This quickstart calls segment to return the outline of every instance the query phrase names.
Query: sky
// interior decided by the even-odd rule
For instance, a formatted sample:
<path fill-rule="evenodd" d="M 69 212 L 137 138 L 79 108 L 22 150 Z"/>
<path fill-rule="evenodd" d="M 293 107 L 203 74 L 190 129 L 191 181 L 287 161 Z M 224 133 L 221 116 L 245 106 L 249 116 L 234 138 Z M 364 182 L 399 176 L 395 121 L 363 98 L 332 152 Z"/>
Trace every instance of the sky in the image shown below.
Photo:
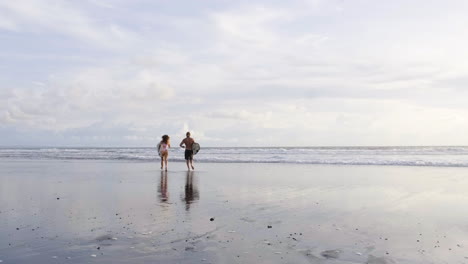
<path fill-rule="evenodd" d="M 395 0 L 391 1 L 360 0 L 236 1 L 217 0 L 195 1 L 139 0 L 85 0 L 81 1 L 47 0 L 12 1 L 0 0 L 0 146 L 121 146 L 154 147 L 164 133 L 170 135 L 174 145 L 178 144 L 188 130 L 202 146 L 359 146 L 416 145 L 468 145 L 468 1 Z"/>

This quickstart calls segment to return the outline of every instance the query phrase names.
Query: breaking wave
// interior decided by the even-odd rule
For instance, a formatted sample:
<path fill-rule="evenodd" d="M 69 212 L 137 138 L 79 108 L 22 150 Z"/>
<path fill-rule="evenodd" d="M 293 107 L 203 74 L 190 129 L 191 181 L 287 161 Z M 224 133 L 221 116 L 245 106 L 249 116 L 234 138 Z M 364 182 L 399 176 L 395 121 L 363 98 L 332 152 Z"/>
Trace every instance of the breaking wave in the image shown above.
<path fill-rule="evenodd" d="M 227 163 L 279 163 L 312 164 L 357 165 L 416 166 L 459 167 L 468 167 L 468 147 L 460 146 L 448 146 L 446 147 L 312 147 L 300 148 L 292 147 L 256 148 L 204 148 L 195 156 L 196 162 Z M 153 162 L 159 160 L 156 150 L 152 148 L 0 148 L 0 159 L 69 160 L 113 160 L 135 162 Z M 170 149 L 170 161 L 183 161 L 183 149 Z"/>

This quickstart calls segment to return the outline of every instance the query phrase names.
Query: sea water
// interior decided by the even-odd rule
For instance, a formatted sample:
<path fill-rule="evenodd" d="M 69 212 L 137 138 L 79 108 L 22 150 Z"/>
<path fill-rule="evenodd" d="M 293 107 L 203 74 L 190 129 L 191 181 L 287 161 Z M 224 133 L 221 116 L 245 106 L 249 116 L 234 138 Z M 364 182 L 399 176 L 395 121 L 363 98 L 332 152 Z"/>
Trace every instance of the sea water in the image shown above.
<path fill-rule="evenodd" d="M 359 165 L 384 165 L 409 166 L 468 167 L 468 146 L 426 146 L 424 147 L 266 147 L 226 147 L 220 148 L 214 147 L 202 148 L 195 158 L 196 162 L 229 163 L 287 163 L 312 164 Z M 0 159 L 15 159 L 26 160 L 30 159 L 65 160 L 114 160 L 134 162 L 151 162 L 158 161 L 159 157 L 155 148 L 45 148 L 0 148 Z M 184 161 L 183 148 L 172 148 L 170 152 L 169 159 L 173 161 Z"/>

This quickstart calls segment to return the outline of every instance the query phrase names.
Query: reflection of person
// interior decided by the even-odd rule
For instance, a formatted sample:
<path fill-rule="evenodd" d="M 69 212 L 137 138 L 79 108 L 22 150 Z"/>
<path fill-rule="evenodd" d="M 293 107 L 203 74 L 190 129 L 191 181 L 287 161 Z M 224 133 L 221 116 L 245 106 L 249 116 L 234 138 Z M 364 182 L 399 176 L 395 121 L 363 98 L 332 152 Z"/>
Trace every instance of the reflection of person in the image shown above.
<path fill-rule="evenodd" d="M 190 132 L 187 132 L 186 134 L 186 138 L 182 140 L 181 144 L 180 142 L 180 147 L 185 148 L 185 158 L 188 170 L 190 170 L 190 166 L 192 170 L 194 170 L 193 161 L 193 155 L 192 146 L 194 142 L 195 142 L 193 138 L 189 137 L 191 136 Z"/>
<path fill-rule="evenodd" d="M 163 135 L 160 144 L 159 151 L 161 158 L 161 171 L 164 167 L 164 163 L 165 165 L 165 169 L 167 172 L 168 160 L 167 162 L 169 152 L 170 144 L 170 137 L 167 135 Z"/>
<path fill-rule="evenodd" d="M 199 192 L 196 186 L 196 184 L 194 184 L 194 172 L 192 171 L 188 171 L 187 173 L 185 187 L 185 196 L 183 199 L 186 204 L 186 208 L 187 212 L 190 208 L 190 204 L 195 200 L 199 200 Z"/>
<path fill-rule="evenodd" d="M 165 171 L 161 171 L 160 184 L 158 190 L 160 193 L 159 197 L 162 203 L 163 202 L 167 202 L 168 200 L 168 193 L 167 176 L 167 172 Z"/>

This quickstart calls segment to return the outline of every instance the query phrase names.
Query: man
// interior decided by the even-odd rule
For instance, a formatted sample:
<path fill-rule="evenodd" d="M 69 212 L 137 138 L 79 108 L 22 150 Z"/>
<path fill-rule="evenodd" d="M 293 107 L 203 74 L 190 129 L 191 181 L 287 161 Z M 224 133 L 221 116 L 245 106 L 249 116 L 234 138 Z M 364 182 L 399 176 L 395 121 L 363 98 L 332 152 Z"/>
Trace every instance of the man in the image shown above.
<path fill-rule="evenodd" d="M 186 138 L 182 140 L 181 144 L 180 142 L 180 147 L 185 148 L 185 158 L 188 170 L 190 170 L 190 166 L 194 171 L 193 160 L 193 155 L 192 146 L 194 142 L 194 139 L 189 136 L 191 136 L 190 132 L 187 132 L 186 134 Z"/>

